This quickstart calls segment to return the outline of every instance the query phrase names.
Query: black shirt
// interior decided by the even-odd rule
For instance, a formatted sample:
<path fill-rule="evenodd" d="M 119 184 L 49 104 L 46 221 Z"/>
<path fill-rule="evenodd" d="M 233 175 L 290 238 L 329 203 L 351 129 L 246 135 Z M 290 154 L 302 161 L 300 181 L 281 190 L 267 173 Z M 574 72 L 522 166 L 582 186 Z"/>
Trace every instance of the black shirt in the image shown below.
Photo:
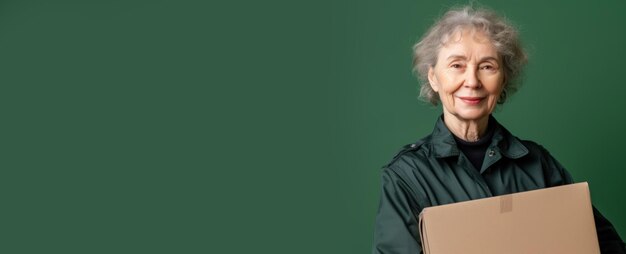
<path fill-rule="evenodd" d="M 466 141 L 454 136 L 457 146 L 461 151 L 470 161 L 473 166 L 478 170 L 480 170 L 482 166 L 484 158 L 485 158 L 487 149 L 491 143 L 494 131 L 494 126 L 493 121 L 489 121 L 487 130 L 484 136 L 477 141 L 471 142 Z"/>

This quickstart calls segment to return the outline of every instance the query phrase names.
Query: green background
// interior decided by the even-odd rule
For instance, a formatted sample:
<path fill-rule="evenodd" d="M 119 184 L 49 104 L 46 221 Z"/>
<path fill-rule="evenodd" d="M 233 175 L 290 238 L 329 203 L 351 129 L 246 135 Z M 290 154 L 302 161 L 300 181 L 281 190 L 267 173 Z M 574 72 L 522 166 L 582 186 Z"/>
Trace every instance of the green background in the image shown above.
<path fill-rule="evenodd" d="M 446 8 L 464 1 L 158 1 L 0 1 L 1 144 L 0 207 L 1 253 L 369 253 L 378 198 L 380 169 L 400 147 L 430 133 L 440 110 L 417 100 L 417 81 L 411 73 L 411 46 Z M 612 221 L 622 236 L 626 237 L 625 173 L 624 160 L 626 92 L 626 29 L 625 3 L 621 1 L 481 1 L 517 23 L 531 58 L 522 89 L 495 115 L 514 135 L 544 144 L 578 181 L 590 181 L 594 204 Z"/>

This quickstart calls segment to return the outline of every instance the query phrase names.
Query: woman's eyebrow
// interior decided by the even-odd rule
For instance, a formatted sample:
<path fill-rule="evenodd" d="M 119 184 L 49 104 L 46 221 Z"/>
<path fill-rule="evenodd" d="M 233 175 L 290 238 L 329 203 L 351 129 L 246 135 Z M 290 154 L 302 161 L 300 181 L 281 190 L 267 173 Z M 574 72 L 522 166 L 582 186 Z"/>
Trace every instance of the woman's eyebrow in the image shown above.
<path fill-rule="evenodd" d="M 467 60 L 467 57 L 463 55 L 462 55 L 454 54 L 456 55 L 451 55 L 446 58 L 448 60 L 454 59 L 463 60 Z M 479 59 L 480 62 L 491 60 L 498 62 L 496 61 L 498 61 L 497 57 L 491 56 L 486 56 Z"/>
<path fill-rule="evenodd" d="M 497 62 L 498 62 L 498 59 L 495 57 L 491 56 L 488 56 L 481 58 L 479 62 L 482 62 L 490 60 Z"/>
<path fill-rule="evenodd" d="M 446 58 L 447 60 L 454 59 L 466 60 L 467 58 L 463 55 L 451 55 Z"/>

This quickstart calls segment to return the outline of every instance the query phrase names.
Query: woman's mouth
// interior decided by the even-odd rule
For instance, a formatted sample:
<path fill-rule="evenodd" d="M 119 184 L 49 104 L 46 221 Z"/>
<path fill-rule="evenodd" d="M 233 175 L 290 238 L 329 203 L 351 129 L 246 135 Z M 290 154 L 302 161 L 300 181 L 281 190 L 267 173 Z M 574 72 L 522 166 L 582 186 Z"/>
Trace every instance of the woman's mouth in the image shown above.
<path fill-rule="evenodd" d="M 469 105 L 476 105 L 480 103 L 484 98 L 482 97 L 457 97 L 464 102 Z"/>

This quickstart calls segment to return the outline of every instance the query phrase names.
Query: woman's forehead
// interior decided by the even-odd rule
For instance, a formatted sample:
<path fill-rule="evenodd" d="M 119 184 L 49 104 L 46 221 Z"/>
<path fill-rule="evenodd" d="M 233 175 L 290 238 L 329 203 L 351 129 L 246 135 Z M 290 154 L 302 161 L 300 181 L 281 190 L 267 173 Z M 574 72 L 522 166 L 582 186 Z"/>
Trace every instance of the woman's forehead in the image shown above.
<path fill-rule="evenodd" d="M 491 41 L 483 31 L 476 29 L 471 30 L 467 29 L 463 29 L 452 33 L 448 38 L 447 42 L 443 43 L 439 50 L 439 57 L 443 60 L 451 57 L 462 58 L 469 58 L 473 56 L 481 58 L 489 57 L 499 59 L 498 51 Z"/>

